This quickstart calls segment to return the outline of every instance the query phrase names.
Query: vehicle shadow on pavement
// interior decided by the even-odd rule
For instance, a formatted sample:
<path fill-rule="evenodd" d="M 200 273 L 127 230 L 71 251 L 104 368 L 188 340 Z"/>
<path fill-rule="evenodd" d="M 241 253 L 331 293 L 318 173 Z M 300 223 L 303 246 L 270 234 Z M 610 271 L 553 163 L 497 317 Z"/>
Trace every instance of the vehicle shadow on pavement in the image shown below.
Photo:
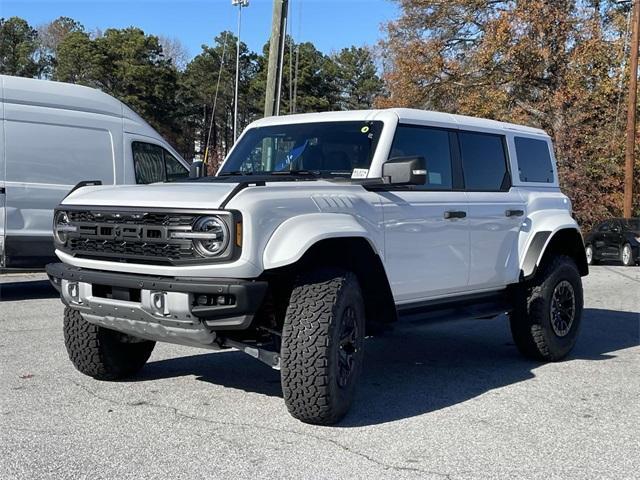
<path fill-rule="evenodd" d="M 456 405 L 492 390 L 534 378 L 533 371 L 543 364 L 523 358 L 513 344 L 506 318 L 502 315 L 499 319 L 484 321 L 475 320 L 414 325 L 401 324 L 385 335 L 366 342 L 365 367 L 351 412 L 337 427 L 356 427 L 379 424 L 412 417 Z M 231 388 L 277 397 L 281 396 L 279 373 L 239 352 L 208 354 L 150 362 L 135 380 L 142 381 L 195 374 L 200 380 Z M 577 345 L 565 362 L 576 360 L 606 360 L 615 357 L 611 352 L 640 345 L 640 314 L 602 309 L 585 309 L 582 329 Z"/>
<path fill-rule="evenodd" d="M 0 283 L 0 302 L 5 301 L 15 301 L 41 299 L 58 298 L 59 294 L 48 280 L 34 280 L 30 281 L 24 281 Z"/>
<path fill-rule="evenodd" d="M 254 393 L 277 397 L 282 397 L 279 372 L 241 352 L 232 350 L 148 362 L 139 374 L 128 381 L 145 381 L 194 375 L 197 380 Z"/>

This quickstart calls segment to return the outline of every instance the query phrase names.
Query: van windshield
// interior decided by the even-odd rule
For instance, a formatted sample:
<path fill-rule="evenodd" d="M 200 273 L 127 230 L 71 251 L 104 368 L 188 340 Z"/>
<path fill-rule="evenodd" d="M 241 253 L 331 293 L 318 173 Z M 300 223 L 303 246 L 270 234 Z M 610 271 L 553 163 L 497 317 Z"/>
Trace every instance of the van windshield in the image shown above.
<path fill-rule="evenodd" d="M 346 122 L 332 122 L 279 125 L 253 128 L 246 132 L 227 160 L 219 175 L 275 174 L 280 173 L 313 172 L 321 176 L 351 176 L 354 169 L 369 169 L 383 126 L 381 121 L 348 121 Z"/>

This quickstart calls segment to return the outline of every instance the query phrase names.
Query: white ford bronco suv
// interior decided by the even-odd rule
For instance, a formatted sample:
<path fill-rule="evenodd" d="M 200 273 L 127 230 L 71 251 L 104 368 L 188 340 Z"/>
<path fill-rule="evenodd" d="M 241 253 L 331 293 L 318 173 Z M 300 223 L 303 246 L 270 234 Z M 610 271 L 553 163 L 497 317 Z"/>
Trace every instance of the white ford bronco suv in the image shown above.
<path fill-rule="evenodd" d="M 571 214 L 571 201 L 560 192 L 551 139 L 542 130 L 488 120 L 406 109 L 381 110 L 309 114 L 261 119 L 248 126 L 215 176 L 141 186 L 82 186 L 67 196 L 56 210 L 53 229 L 59 263 L 48 265 L 47 273 L 65 303 L 64 338 L 71 361 L 80 372 L 98 379 L 113 380 L 133 375 L 145 365 L 157 340 L 212 349 L 236 348 L 280 370 L 284 400 L 291 415 L 307 423 L 334 424 L 347 413 L 362 366 L 365 336 L 396 320 L 440 317 L 491 318 L 507 312 L 515 344 L 524 355 L 549 362 L 564 358 L 576 342 L 583 306 L 581 279 L 588 271 L 581 234 Z M 149 169 L 163 169 L 155 158 L 149 157 Z"/>

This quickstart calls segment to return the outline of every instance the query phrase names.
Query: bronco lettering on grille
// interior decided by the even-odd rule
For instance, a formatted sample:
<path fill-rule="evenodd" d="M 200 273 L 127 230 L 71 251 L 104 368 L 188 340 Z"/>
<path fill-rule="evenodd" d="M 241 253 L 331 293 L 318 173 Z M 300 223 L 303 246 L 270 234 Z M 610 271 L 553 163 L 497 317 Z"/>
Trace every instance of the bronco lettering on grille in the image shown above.
<path fill-rule="evenodd" d="M 192 240 L 171 238 L 171 232 L 182 231 L 190 231 L 197 214 L 178 214 L 160 213 L 70 211 L 69 216 L 70 223 L 78 227 L 77 232 L 71 233 L 67 247 L 74 255 L 87 258 L 117 257 L 119 261 L 137 261 L 149 259 L 155 262 L 188 260 L 198 258 L 193 246 Z"/>

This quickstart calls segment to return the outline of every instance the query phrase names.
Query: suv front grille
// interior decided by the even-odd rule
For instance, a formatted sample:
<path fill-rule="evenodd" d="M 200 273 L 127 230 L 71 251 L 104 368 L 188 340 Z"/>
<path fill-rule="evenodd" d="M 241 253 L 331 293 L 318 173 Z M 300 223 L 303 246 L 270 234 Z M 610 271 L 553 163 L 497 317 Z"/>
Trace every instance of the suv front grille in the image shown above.
<path fill-rule="evenodd" d="M 89 210 L 68 210 L 69 224 L 78 227 L 77 231 L 69 234 L 66 250 L 77 257 L 107 259 L 125 262 L 152 263 L 172 263 L 200 258 L 194 248 L 192 240 L 171 238 L 171 233 L 179 231 L 191 231 L 192 226 L 199 214 L 118 211 L 112 212 Z"/>

